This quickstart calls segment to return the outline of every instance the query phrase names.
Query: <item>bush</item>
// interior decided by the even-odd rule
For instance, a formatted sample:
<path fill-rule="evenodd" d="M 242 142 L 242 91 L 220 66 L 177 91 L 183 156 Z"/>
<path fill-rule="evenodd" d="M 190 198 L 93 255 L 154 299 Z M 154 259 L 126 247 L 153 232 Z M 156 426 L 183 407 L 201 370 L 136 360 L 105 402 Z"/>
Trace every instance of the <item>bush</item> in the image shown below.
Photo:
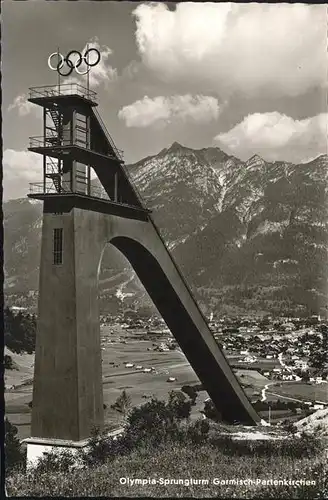
<path fill-rule="evenodd" d="M 172 413 L 164 402 L 153 398 L 150 401 L 138 408 L 134 408 L 127 419 L 126 442 L 129 446 L 138 445 L 144 441 L 156 443 L 163 441 L 167 435 L 171 433 L 176 427 Z"/>
<path fill-rule="evenodd" d="M 6 355 L 4 355 L 4 369 L 7 370 L 12 370 L 16 367 L 15 366 L 11 357 L 12 356 Z"/>
<path fill-rule="evenodd" d="M 39 459 L 33 470 L 33 472 L 36 476 L 40 474 L 46 474 L 50 472 L 54 472 L 58 473 L 71 471 L 79 467 L 79 460 L 78 455 L 76 456 L 71 452 L 67 450 L 59 451 L 58 450 L 45 453 L 43 457 Z"/>
<path fill-rule="evenodd" d="M 188 395 L 189 397 L 192 405 L 194 405 L 196 404 L 196 400 L 198 395 L 196 390 L 195 387 L 187 385 L 183 385 L 185 386 L 182 386 L 181 391 Z"/>
<path fill-rule="evenodd" d="M 207 400 L 209 401 L 205 401 L 204 408 L 203 412 L 206 417 L 213 421 L 218 422 L 222 421 L 222 417 L 221 413 L 217 410 L 212 401 L 213 400 Z"/>
<path fill-rule="evenodd" d="M 99 428 L 95 427 L 92 432 L 92 436 L 89 440 L 88 447 L 86 450 L 82 449 L 79 454 L 80 464 L 89 467 L 94 467 L 112 459 L 119 454 L 122 454 L 122 446 L 120 450 L 120 443 L 111 437 L 104 434 L 100 433 Z M 121 440 L 120 436 L 118 439 Z"/>
<path fill-rule="evenodd" d="M 180 421 L 184 419 L 189 419 L 191 411 L 192 401 L 186 401 L 186 397 L 182 392 L 178 391 L 171 391 L 169 394 L 169 399 L 167 405 L 167 409 L 172 415 L 172 422 L 175 420 Z"/>
<path fill-rule="evenodd" d="M 285 431 L 291 434 L 295 434 L 297 432 L 297 428 L 296 427 L 291 421 L 287 420 L 285 420 L 283 424 L 283 427 Z"/>
<path fill-rule="evenodd" d="M 127 394 L 125 390 L 123 390 L 121 394 L 113 405 L 111 405 L 111 408 L 121 413 L 126 417 L 131 406 L 131 399 L 129 395 Z"/>
<path fill-rule="evenodd" d="M 194 444 L 201 444 L 207 441 L 209 432 L 210 426 L 207 420 L 199 419 L 187 428 L 187 438 Z"/>
<path fill-rule="evenodd" d="M 36 332 L 36 319 L 35 315 L 24 314 L 21 312 L 15 315 L 8 307 L 4 310 L 4 333 L 5 345 L 14 352 L 19 354 L 23 352 L 32 353 L 35 351 Z"/>
<path fill-rule="evenodd" d="M 14 426 L 6 417 L 5 422 L 5 469 L 7 474 L 12 474 L 15 470 L 20 469 L 25 467 L 26 459 L 26 455 L 23 451 L 21 447 L 20 442 L 17 436 L 18 431 L 16 426 Z"/>
<path fill-rule="evenodd" d="M 313 458 L 322 452 L 323 444 L 317 437 L 304 434 L 300 437 L 294 436 L 286 439 L 261 441 L 247 440 L 240 441 L 234 440 L 229 436 L 212 436 L 208 441 L 214 448 L 218 448 L 226 455 L 238 456 L 279 457 L 288 457 L 296 460 L 300 457 Z"/>

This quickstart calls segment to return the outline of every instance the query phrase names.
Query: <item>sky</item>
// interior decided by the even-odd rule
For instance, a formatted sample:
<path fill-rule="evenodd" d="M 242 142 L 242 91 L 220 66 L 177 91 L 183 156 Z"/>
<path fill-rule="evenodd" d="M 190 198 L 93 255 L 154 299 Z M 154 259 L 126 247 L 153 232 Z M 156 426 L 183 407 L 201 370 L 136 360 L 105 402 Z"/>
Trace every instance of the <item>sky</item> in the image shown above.
<path fill-rule="evenodd" d="M 101 62 L 90 71 L 90 86 L 98 93 L 99 111 L 118 148 L 123 149 L 126 164 L 134 163 L 145 157 L 156 154 L 176 141 L 191 148 L 217 147 L 245 161 L 256 153 L 269 161 L 283 160 L 296 163 L 305 162 L 327 152 L 327 86 L 328 82 L 327 37 L 327 6 L 300 4 L 229 3 L 99 2 L 46 2 L 42 0 L 19 2 L 4 0 L 2 7 L 2 48 L 4 200 L 27 196 L 30 182 L 41 181 L 41 156 L 27 151 L 29 136 L 42 135 L 42 109 L 26 101 L 29 87 L 57 84 L 57 74 L 48 67 L 48 56 L 59 48 L 63 56 L 73 49 L 83 51 L 86 46 L 98 48 L 101 53 Z M 81 76 L 79 81 L 85 86 L 87 77 Z"/>

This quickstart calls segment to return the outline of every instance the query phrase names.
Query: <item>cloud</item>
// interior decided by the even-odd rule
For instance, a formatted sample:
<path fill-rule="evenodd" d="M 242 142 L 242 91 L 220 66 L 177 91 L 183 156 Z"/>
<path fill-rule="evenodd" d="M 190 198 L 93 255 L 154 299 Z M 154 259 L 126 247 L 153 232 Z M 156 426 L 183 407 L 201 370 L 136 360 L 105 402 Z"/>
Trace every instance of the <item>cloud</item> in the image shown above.
<path fill-rule="evenodd" d="M 29 183 L 42 183 L 43 171 L 43 160 L 42 155 L 33 152 L 21 150 L 6 149 L 3 154 L 3 177 L 4 197 L 6 200 L 11 199 L 15 199 L 24 197 L 30 192 Z M 91 179 L 97 178 L 95 171 L 91 168 Z M 51 184 L 51 181 L 47 181 Z"/>
<path fill-rule="evenodd" d="M 33 152 L 25 151 L 18 151 L 11 149 L 6 149 L 3 153 L 3 176 L 4 198 L 7 199 L 12 199 L 26 196 L 29 191 L 29 183 L 36 182 L 40 182 L 42 179 L 42 156 Z"/>
<path fill-rule="evenodd" d="M 118 113 L 118 117 L 125 121 L 126 127 L 143 127 L 156 126 L 162 128 L 174 121 L 178 121 L 200 123 L 205 123 L 218 118 L 221 110 L 216 98 L 209 96 L 198 95 L 194 96 L 188 94 L 186 95 L 176 95 L 167 97 L 159 96 L 152 98 L 146 96 L 142 99 L 122 108 Z"/>
<path fill-rule="evenodd" d="M 249 115 L 240 123 L 227 132 L 217 135 L 214 139 L 215 142 L 233 154 L 245 159 L 257 153 L 261 155 L 264 159 L 272 161 L 277 160 L 283 160 L 295 162 L 303 162 L 311 159 L 321 154 L 327 154 L 327 141 L 328 113 L 323 113 L 316 116 L 300 120 L 294 120 L 293 118 L 277 112 L 269 113 L 257 113 Z"/>
<path fill-rule="evenodd" d="M 140 4 L 133 12 L 136 19 L 136 41 L 143 64 L 150 69 L 164 82 L 197 86 L 196 91 L 200 93 L 216 92 L 221 96 L 226 97 L 236 93 L 256 98 L 259 94 L 272 97 L 301 95 L 311 88 L 327 85 L 327 61 L 326 56 L 327 22 L 326 7 L 322 5 L 288 4 L 276 4 L 198 3 L 182 2 L 177 4 L 175 11 L 170 11 L 166 5 L 161 3 Z"/>
<path fill-rule="evenodd" d="M 28 95 L 26 94 L 21 94 L 23 95 L 19 95 L 14 99 L 13 103 L 8 106 L 8 111 L 18 110 L 17 111 L 18 113 L 21 117 L 29 115 L 32 112 L 38 112 L 39 114 L 39 109 L 33 104 L 28 101 Z"/>

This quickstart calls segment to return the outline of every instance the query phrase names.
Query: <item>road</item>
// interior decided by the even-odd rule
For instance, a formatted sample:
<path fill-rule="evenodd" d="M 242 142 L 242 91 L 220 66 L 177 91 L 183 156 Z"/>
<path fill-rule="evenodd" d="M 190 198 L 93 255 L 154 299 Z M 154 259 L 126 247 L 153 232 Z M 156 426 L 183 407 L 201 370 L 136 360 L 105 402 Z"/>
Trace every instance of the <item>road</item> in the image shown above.
<path fill-rule="evenodd" d="M 294 374 L 293 369 L 293 367 L 286 365 L 283 360 L 283 354 L 282 352 L 278 354 L 278 359 L 281 366 L 283 368 L 288 371 L 293 375 L 295 376 L 295 381 L 301 380 L 301 378 Z M 274 385 L 278 382 L 276 381 L 266 384 L 265 386 L 262 390 L 262 394 L 261 395 L 262 397 L 261 402 L 266 401 L 266 393 L 268 389 L 271 385 Z M 300 400 L 293 398 L 281 396 L 281 395 L 273 393 L 269 393 L 269 394 L 274 395 L 278 395 L 278 396 L 286 399 L 290 399 L 296 401 L 300 401 Z M 280 381 L 280 383 L 286 383 L 290 381 L 288 381 Z"/>
<path fill-rule="evenodd" d="M 267 397 L 266 399 L 266 393 L 269 387 L 273 385 L 276 385 L 277 383 L 277 381 L 273 381 L 265 385 L 261 392 L 261 396 L 262 396 L 261 402 L 262 402 L 266 401 Z M 270 394 L 272 394 L 271 392 Z"/>

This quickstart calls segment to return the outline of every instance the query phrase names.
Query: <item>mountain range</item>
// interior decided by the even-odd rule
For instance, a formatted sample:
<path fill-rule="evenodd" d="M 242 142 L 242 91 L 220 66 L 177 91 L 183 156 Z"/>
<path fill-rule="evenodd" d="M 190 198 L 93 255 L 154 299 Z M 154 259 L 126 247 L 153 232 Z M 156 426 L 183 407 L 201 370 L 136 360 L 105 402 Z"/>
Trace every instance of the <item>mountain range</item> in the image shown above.
<path fill-rule="evenodd" d="M 326 314 L 327 296 L 328 209 L 327 205 L 328 175 L 328 155 L 322 155 L 307 163 L 295 164 L 282 161 L 268 162 L 256 155 L 245 162 L 214 147 L 196 150 L 174 143 L 171 147 L 127 167 L 147 207 L 153 210 L 153 217 L 165 241 L 204 310 L 227 314 L 282 314 L 293 315 Z M 42 220 L 42 204 L 26 198 L 6 202 L 3 207 L 5 238 L 4 248 L 5 268 L 5 295 L 11 303 L 21 296 L 35 297 L 38 285 L 38 273 Z M 114 311 L 123 307 L 149 308 L 149 298 L 124 257 L 114 247 L 108 247 L 104 254 L 100 279 L 101 310 Z"/>

